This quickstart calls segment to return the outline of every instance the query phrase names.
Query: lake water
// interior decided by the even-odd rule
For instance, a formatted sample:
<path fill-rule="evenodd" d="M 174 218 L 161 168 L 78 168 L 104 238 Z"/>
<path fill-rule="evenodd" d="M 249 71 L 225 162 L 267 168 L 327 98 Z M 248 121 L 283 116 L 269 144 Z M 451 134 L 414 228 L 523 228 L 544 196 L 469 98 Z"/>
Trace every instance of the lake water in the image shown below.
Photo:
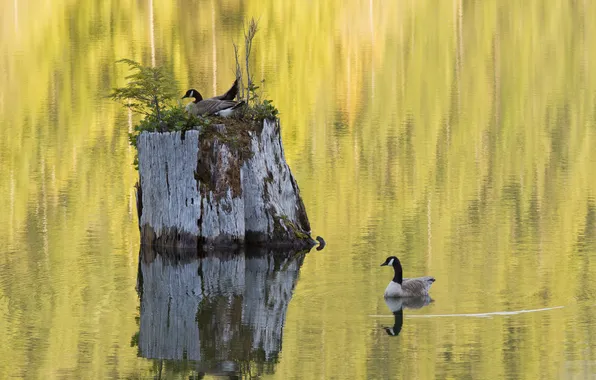
<path fill-rule="evenodd" d="M 596 377 L 596 61 L 596 3 L 588 1 L 386 1 L 372 0 L 254 1 L 8 0 L 0 2 L 0 359 L 0 378 L 54 379 L 113 378 L 197 378 L 224 375 L 278 379 L 539 379 Z M 234 79 L 233 41 L 241 41 L 243 20 L 260 18 L 253 63 L 254 74 L 280 111 L 286 156 L 299 185 L 315 236 L 322 235 L 329 244 L 324 250 L 271 256 L 268 252 L 225 252 L 198 258 L 174 259 L 171 253 L 140 251 L 134 189 L 137 178 L 127 134 L 137 118 L 106 98 L 111 88 L 125 84 L 126 66 L 113 64 L 122 57 L 171 67 L 180 84 L 180 95 L 191 86 L 210 96 L 226 91 Z M 401 258 L 406 276 L 434 275 L 430 304 L 385 304 L 382 294 L 392 275 L 381 263 L 394 253 Z"/>

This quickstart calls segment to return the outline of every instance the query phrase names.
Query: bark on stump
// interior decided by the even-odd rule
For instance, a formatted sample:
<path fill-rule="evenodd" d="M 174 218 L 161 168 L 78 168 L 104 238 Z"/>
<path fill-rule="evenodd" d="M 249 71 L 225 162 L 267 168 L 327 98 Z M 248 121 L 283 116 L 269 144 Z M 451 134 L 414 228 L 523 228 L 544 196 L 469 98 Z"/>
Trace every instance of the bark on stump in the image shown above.
<path fill-rule="evenodd" d="M 197 130 L 182 132 L 144 132 L 139 135 L 137 142 L 140 180 L 137 189 L 137 203 L 142 244 L 157 246 L 187 248 L 192 247 L 252 244 L 270 246 L 312 247 L 316 244 L 310 236 L 310 226 L 297 184 L 285 159 L 278 120 L 265 120 L 261 126 L 254 127 L 239 123 L 230 126 L 216 125 Z"/>

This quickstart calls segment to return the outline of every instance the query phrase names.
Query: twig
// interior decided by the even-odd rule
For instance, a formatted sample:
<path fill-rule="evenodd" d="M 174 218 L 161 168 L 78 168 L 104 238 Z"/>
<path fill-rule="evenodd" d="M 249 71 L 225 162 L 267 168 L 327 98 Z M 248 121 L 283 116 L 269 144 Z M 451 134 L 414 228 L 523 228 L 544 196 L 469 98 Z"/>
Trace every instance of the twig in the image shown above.
<path fill-rule="evenodd" d="M 239 49 L 235 42 L 233 44 L 235 57 L 236 69 L 235 67 L 236 73 L 236 78 L 238 81 L 239 88 L 238 99 L 243 99 L 244 97 L 244 89 L 242 77 L 242 70 L 239 61 Z"/>
<path fill-rule="evenodd" d="M 247 104 L 250 99 L 250 95 L 254 90 L 254 86 L 251 75 L 250 70 L 249 60 L 252 48 L 252 42 L 258 29 L 258 21 L 257 21 L 252 17 L 247 28 L 249 29 L 244 31 L 245 47 L 245 60 L 247 80 L 247 91 L 246 98 Z"/>

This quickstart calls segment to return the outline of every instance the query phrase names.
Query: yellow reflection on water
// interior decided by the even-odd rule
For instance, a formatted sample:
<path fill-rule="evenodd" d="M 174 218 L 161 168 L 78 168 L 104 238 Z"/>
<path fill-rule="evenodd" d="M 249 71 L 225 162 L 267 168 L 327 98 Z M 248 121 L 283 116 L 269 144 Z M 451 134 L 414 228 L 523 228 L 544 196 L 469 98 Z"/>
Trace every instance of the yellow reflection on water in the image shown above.
<path fill-rule="evenodd" d="M 330 246 L 306 258 L 289 310 L 277 376 L 281 378 L 483 377 L 550 378 L 579 373 L 593 360 L 594 264 L 596 222 L 594 155 L 596 92 L 595 6 L 589 2 L 545 1 L 501 2 L 340 0 L 300 2 L 250 1 L 40 1 L 0 1 L 0 225 L 5 248 L 0 249 L 0 326 L 6 334 L 0 352 L 0 373 L 30 377 L 91 374 L 96 377 L 153 373 L 152 363 L 138 359 L 129 339 L 138 331 L 135 286 L 138 245 L 133 187 L 132 150 L 127 146 L 128 114 L 104 98 L 111 87 L 123 84 L 125 70 L 112 62 L 124 57 L 171 66 L 183 88 L 196 87 L 210 96 L 228 88 L 235 74 L 232 41 L 241 41 L 243 19 L 261 17 L 252 69 L 281 113 L 285 151 L 301 189 L 314 232 L 325 237 Z M 375 314 L 390 314 L 380 296 L 391 275 L 377 266 L 391 253 L 402 257 L 407 275 L 431 274 L 438 278 L 431 292 L 436 301 L 422 310 L 405 312 L 404 328 L 397 338 L 389 341 Z M 453 314 L 554 307 L 566 307 L 542 313 L 474 320 L 408 318 L 408 313 Z"/>

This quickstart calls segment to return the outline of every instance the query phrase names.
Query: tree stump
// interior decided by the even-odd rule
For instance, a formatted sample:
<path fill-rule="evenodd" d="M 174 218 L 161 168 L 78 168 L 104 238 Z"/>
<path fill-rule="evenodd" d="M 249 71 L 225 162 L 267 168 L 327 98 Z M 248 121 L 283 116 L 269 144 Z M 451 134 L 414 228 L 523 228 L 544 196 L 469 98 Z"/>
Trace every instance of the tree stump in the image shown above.
<path fill-rule="evenodd" d="M 137 141 L 140 180 L 137 186 L 137 203 L 142 244 L 156 246 L 184 248 L 208 246 L 258 245 L 263 246 L 309 248 L 316 244 L 310 235 L 310 226 L 297 184 L 285 159 L 278 120 L 264 120 L 261 125 L 247 124 L 236 121 L 226 121 L 227 125 L 215 124 L 184 132 L 142 132 Z"/>

